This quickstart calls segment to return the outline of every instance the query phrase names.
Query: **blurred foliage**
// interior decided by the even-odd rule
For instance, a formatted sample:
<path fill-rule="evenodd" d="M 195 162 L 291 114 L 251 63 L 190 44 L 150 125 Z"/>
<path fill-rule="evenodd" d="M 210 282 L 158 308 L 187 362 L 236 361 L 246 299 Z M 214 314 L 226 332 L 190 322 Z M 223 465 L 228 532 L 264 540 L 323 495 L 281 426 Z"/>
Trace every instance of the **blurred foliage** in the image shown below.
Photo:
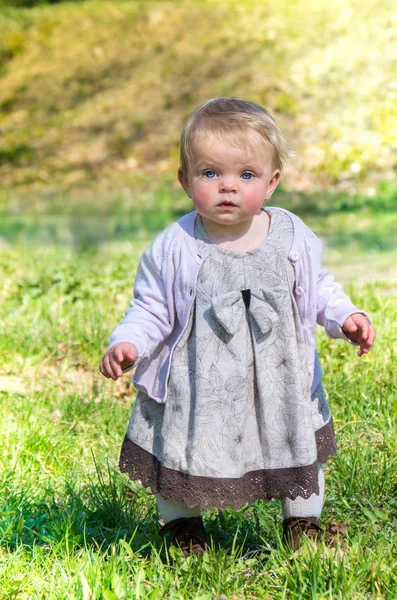
<path fill-rule="evenodd" d="M 397 82 L 395 76 L 396 15 L 385 0 L 317 0 L 281 0 L 277 3 L 260 0 L 133 0 L 87 0 L 26 8 L 0 7 L 0 179 L 4 189 L 26 195 L 19 208 L 24 212 L 30 210 L 29 198 L 38 193 L 47 200 L 47 213 L 55 196 L 75 190 L 96 192 L 111 200 L 111 189 L 129 188 L 138 197 L 156 194 L 164 181 L 175 180 L 180 130 L 183 122 L 197 104 L 210 96 L 231 95 L 246 97 L 265 105 L 275 116 L 287 138 L 297 150 L 297 158 L 284 177 L 284 187 L 306 193 L 324 189 L 373 195 L 380 182 L 395 181 L 397 125 Z"/>
<path fill-rule="evenodd" d="M 148 240 L 170 223 L 192 209 L 191 201 L 182 192 L 171 185 L 165 185 L 160 190 L 135 197 L 130 190 L 115 190 L 111 197 L 98 194 L 88 194 L 71 199 L 68 194 L 46 198 L 32 197 L 37 206 L 29 213 L 20 214 L 16 196 L 13 204 L 5 197 L 2 205 L 14 208 L 14 215 L 1 212 L 2 197 L 0 192 L 0 242 L 6 243 L 63 245 L 79 250 L 86 248 L 98 247 L 110 242 L 126 240 Z M 271 204 L 281 206 L 299 215 L 325 242 L 328 249 L 346 252 L 397 252 L 397 187 L 390 184 L 381 184 L 374 196 L 352 195 L 342 192 L 323 192 L 315 191 L 309 194 L 288 191 L 283 188 L 277 189 Z M 50 204 L 52 211 L 45 214 L 41 210 Z"/>
<path fill-rule="evenodd" d="M 378 186 L 375 193 L 370 195 L 330 191 L 317 191 L 307 194 L 301 192 L 287 191 L 282 188 L 277 190 L 276 194 L 277 203 L 303 217 L 308 215 L 327 216 L 338 213 L 346 213 L 351 212 L 362 215 L 369 212 L 390 213 L 397 213 L 397 189 L 396 185 L 389 183 L 383 183 Z"/>

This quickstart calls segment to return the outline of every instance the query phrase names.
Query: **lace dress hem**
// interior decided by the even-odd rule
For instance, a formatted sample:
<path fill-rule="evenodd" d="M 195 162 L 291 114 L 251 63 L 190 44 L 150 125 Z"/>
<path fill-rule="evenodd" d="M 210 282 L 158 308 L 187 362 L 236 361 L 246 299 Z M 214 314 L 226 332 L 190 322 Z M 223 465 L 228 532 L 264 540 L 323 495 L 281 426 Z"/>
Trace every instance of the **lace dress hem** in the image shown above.
<path fill-rule="evenodd" d="M 153 455 L 140 447 L 126 437 L 122 446 L 120 460 L 120 471 L 128 473 L 131 479 L 140 480 L 144 487 L 149 487 L 153 493 L 160 493 L 163 498 L 192 507 L 197 506 L 204 508 L 216 507 L 222 509 L 229 507 L 237 509 L 248 503 L 252 503 L 259 499 L 265 500 L 288 498 L 295 500 L 298 496 L 307 499 L 313 494 L 319 494 L 318 477 L 318 464 L 326 462 L 337 450 L 332 419 L 315 433 L 317 448 L 317 460 L 308 466 L 279 469 L 269 469 L 252 471 L 239 478 L 216 478 L 191 475 L 162 466 L 161 462 Z"/>

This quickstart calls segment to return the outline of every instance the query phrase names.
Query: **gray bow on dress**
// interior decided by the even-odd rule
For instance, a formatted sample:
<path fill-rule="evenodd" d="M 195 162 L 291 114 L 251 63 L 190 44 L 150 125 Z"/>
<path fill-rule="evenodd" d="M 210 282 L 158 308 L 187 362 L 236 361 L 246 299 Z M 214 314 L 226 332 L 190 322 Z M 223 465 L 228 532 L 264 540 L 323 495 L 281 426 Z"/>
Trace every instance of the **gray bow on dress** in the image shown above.
<path fill-rule="evenodd" d="M 246 309 L 250 317 L 254 322 L 260 336 L 255 337 L 262 338 L 271 331 L 279 319 L 278 315 L 273 307 L 275 304 L 272 300 L 276 294 L 280 296 L 280 289 L 276 292 L 260 289 L 256 290 L 249 290 L 235 291 L 219 295 L 212 298 L 212 310 L 217 320 L 230 335 L 234 335 L 240 328 L 245 319 Z"/>

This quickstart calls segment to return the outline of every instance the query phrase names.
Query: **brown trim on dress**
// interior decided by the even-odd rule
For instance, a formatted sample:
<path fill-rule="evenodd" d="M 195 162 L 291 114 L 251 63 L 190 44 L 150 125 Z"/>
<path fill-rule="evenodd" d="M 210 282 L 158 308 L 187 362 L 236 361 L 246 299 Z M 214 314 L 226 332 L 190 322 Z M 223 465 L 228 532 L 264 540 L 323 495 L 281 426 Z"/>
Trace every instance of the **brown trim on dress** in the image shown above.
<path fill-rule="evenodd" d="M 313 494 L 319 494 L 318 477 L 318 464 L 325 462 L 337 452 L 332 420 L 315 433 L 318 453 L 318 458 L 312 465 L 279 469 L 267 469 L 248 472 L 239 478 L 216 478 L 191 475 L 162 466 L 160 462 L 155 456 L 138 446 L 126 437 L 122 446 L 119 465 L 122 472 L 127 472 L 131 479 L 140 480 L 144 487 L 149 487 L 153 493 L 159 493 L 166 499 L 170 498 L 176 502 L 185 504 L 190 507 L 197 506 L 204 508 L 216 507 L 222 509 L 229 507 L 237 509 L 248 503 L 252 503 L 259 499 L 268 500 L 275 498 L 281 499 L 287 497 L 293 500 L 297 497 L 309 498 Z"/>
<path fill-rule="evenodd" d="M 338 448 L 336 441 L 332 417 L 329 422 L 321 428 L 315 432 L 316 443 L 317 447 L 317 459 L 319 463 L 323 463 L 327 462 L 330 457 L 336 455 Z"/>

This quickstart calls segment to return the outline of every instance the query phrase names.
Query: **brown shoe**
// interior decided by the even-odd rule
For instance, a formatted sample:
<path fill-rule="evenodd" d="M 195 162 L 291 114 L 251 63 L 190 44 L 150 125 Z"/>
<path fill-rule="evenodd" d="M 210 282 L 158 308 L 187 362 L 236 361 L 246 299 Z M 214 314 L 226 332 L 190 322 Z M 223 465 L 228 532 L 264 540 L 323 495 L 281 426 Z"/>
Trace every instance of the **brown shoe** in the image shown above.
<path fill-rule="evenodd" d="M 170 532 L 170 545 L 179 547 L 182 551 L 185 557 L 192 555 L 201 556 L 208 547 L 208 538 L 201 517 L 192 517 L 188 518 L 181 518 L 173 520 L 165 524 L 160 530 L 158 534 L 162 536 Z"/>
<path fill-rule="evenodd" d="M 332 546 L 336 546 L 341 543 L 345 533 L 349 527 L 348 523 L 342 522 L 331 522 L 326 528 L 324 539 L 326 543 Z"/>
<path fill-rule="evenodd" d="M 283 543 L 293 550 L 297 550 L 299 548 L 302 535 L 305 535 L 309 538 L 323 538 L 324 534 L 324 531 L 318 519 L 314 517 L 295 517 L 293 516 L 283 520 Z"/>
<path fill-rule="evenodd" d="M 299 549 L 301 535 L 305 535 L 310 538 L 315 538 L 323 540 L 326 544 L 334 547 L 338 546 L 341 542 L 345 533 L 349 527 L 348 523 L 338 522 L 331 522 L 324 530 L 321 526 L 318 519 L 313 517 L 306 518 L 304 517 L 291 517 L 283 520 L 283 542 L 292 549 L 295 550 Z"/>

